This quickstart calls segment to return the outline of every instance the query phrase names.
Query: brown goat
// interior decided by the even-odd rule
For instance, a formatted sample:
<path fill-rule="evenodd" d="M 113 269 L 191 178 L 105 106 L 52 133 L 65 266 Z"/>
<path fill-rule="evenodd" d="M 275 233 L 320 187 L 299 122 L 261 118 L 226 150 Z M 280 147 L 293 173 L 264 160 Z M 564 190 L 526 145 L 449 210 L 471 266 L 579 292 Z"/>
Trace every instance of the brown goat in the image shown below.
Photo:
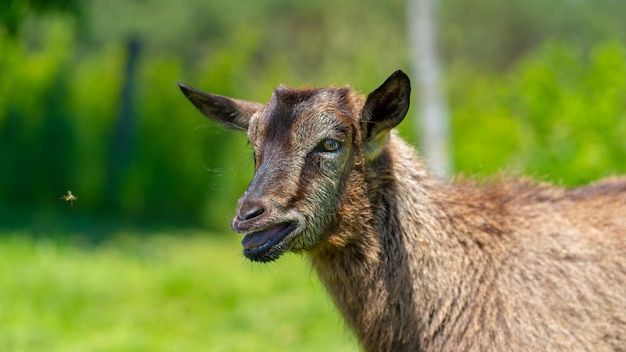
<path fill-rule="evenodd" d="M 404 119 L 409 105 L 410 85 L 408 77 L 399 70 L 365 98 L 346 87 L 291 89 L 280 86 L 266 105 L 208 94 L 180 84 L 182 91 L 201 112 L 224 126 L 246 131 L 254 151 L 255 175 L 240 201 L 231 228 L 246 235 L 242 241 L 244 255 L 255 262 L 273 261 L 286 251 L 306 253 L 346 320 L 367 351 L 626 351 L 626 178 L 608 179 L 585 187 L 569 190 L 522 179 L 494 181 L 481 185 L 468 180 L 449 183 L 432 178 L 412 148 L 391 130 Z"/>

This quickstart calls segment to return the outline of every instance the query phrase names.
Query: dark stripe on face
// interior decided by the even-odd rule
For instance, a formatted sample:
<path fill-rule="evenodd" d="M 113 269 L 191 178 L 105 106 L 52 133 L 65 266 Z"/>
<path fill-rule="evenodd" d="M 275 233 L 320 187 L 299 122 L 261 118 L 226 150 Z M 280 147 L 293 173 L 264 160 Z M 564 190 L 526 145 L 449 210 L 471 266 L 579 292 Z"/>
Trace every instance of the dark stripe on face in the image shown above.
<path fill-rule="evenodd" d="M 265 145 L 264 149 L 268 151 L 284 148 L 291 145 L 292 128 L 298 117 L 304 109 L 312 107 L 311 101 L 317 90 L 294 90 L 283 87 L 279 87 L 275 91 L 268 105 L 265 126 Z"/>

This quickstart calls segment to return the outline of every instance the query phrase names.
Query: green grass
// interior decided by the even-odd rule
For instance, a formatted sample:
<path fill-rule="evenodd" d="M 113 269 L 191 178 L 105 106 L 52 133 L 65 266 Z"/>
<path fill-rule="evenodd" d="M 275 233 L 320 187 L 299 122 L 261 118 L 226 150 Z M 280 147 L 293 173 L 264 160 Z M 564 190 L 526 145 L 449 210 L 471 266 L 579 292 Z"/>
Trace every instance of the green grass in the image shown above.
<path fill-rule="evenodd" d="M 356 351 L 359 347 L 304 258 L 289 254 L 277 262 L 268 265 L 252 264 L 241 256 L 237 236 L 221 237 L 195 233 L 175 233 L 144 236 L 124 234 L 97 246 L 82 245 L 43 238 L 35 239 L 27 233 L 0 233 L 0 351 Z"/>

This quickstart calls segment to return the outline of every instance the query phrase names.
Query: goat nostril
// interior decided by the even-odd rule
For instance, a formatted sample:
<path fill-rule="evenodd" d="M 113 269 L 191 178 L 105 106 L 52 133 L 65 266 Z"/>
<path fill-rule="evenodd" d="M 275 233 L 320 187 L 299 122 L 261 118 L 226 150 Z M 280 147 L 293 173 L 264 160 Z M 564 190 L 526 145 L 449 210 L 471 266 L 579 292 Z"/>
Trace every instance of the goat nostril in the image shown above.
<path fill-rule="evenodd" d="M 264 213 L 265 209 L 261 206 L 257 205 L 251 205 L 240 210 L 239 218 L 242 220 L 249 220 L 257 217 Z"/>

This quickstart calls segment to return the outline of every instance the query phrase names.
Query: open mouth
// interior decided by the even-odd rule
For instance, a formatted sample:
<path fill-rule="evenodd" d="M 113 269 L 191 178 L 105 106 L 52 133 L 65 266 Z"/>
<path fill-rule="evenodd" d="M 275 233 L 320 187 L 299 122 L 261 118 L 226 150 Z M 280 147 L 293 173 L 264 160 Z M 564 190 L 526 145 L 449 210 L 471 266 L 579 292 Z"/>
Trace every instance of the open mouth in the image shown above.
<path fill-rule="evenodd" d="M 271 228 L 264 230 L 247 234 L 242 240 L 243 252 L 246 257 L 254 261 L 265 262 L 271 261 L 277 259 L 287 248 L 281 245 L 283 240 L 296 229 L 296 225 L 291 223 L 283 223 Z"/>

